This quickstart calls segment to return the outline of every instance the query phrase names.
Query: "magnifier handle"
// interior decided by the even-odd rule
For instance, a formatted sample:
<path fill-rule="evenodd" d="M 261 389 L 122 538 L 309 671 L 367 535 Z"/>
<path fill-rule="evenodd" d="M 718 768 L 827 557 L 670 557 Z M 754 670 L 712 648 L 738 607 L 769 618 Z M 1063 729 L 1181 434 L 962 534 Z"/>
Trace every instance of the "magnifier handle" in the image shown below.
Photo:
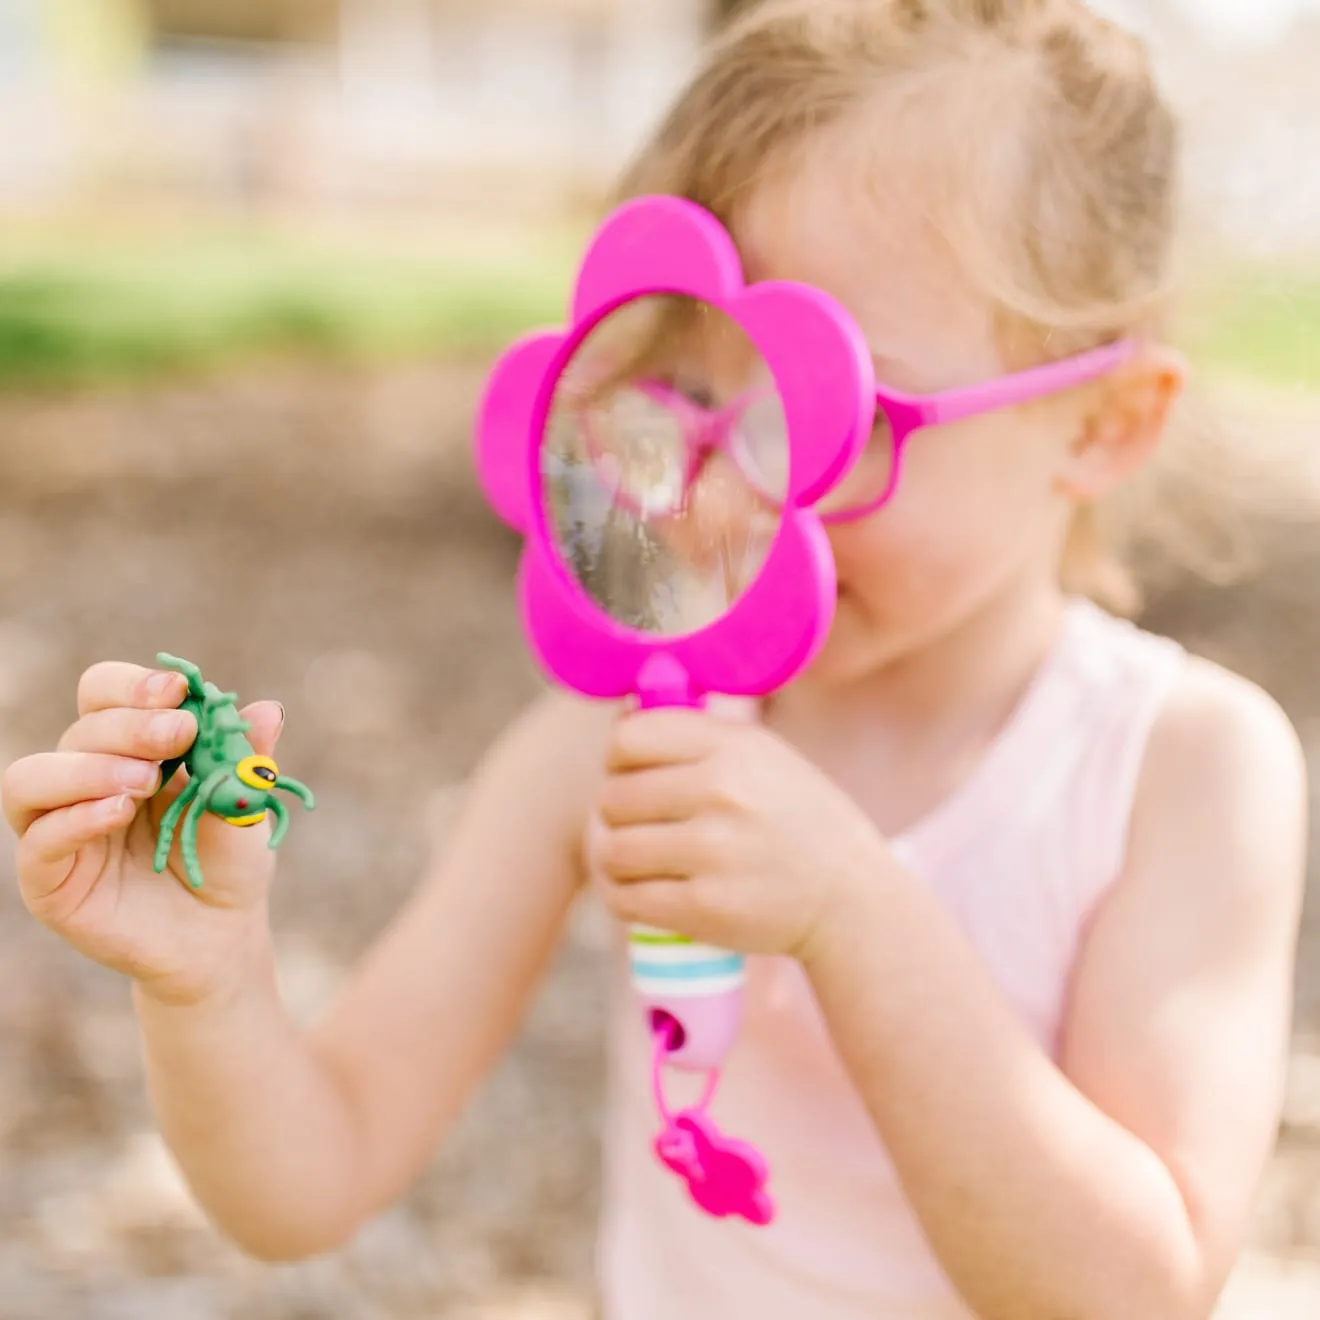
<path fill-rule="evenodd" d="M 633 925 L 628 932 L 629 954 L 633 986 L 644 1007 L 653 1028 L 668 1027 L 671 1034 L 667 1064 L 684 1070 L 707 1071 L 721 1068 L 735 1040 L 741 1022 L 746 963 L 744 956 L 650 927 Z"/>
<path fill-rule="evenodd" d="M 721 1069 L 740 1028 L 747 963 L 742 955 L 652 927 L 634 925 L 628 931 L 632 983 L 654 1028 L 665 1025 L 671 1034 L 665 1063 L 679 1069 L 708 1072 Z M 673 708 L 706 709 L 708 696 L 693 685 L 685 668 L 674 656 L 663 652 L 650 656 L 639 677 L 637 698 L 641 709 Z"/>

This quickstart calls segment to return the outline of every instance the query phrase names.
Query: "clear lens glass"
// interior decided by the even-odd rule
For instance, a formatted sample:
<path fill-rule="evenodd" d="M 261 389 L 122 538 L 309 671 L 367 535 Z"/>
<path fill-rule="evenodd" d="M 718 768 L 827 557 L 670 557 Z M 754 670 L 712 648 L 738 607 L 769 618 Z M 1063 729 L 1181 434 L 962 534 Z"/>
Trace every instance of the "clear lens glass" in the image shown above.
<path fill-rule="evenodd" d="M 781 504 L 787 496 L 789 477 L 789 449 L 786 420 L 781 399 L 772 387 L 755 390 L 733 421 L 733 428 L 729 438 L 729 448 L 751 485 L 765 498 Z"/>
<path fill-rule="evenodd" d="M 748 399 L 750 382 L 770 379 L 768 368 L 738 324 L 709 304 L 672 297 L 629 304 L 611 313 L 581 344 L 556 385 L 541 452 L 543 495 L 550 528 L 565 567 L 585 594 L 616 620 L 635 630 L 666 636 L 686 635 L 712 623 L 740 599 L 761 572 L 779 528 L 781 503 L 766 497 L 761 485 L 782 489 L 787 466 L 786 439 L 778 403 L 754 413 L 755 424 L 744 428 L 760 479 L 751 477 L 751 459 L 734 452 L 733 436 L 743 414 L 730 401 Z"/>

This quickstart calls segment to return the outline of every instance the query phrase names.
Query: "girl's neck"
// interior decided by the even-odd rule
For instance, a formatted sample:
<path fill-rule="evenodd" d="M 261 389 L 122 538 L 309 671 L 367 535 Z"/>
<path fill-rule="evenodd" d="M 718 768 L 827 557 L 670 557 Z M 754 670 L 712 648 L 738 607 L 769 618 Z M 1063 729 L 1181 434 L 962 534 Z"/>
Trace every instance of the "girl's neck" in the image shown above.
<path fill-rule="evenodd" d="M 825 687 L 803 682 L 781 693 L 774 700 L 773 722 L 805 732 L 811 727 L 825 740 L 882 737 L 899 751 L 919 745 L 928 753 L 955 752 L 990 741 L 1007 720 L 1055 645 L 1065 610 L 1065 596 L 1056 588 L 1018 582 L 989 599 L 968 614 L 855 682 Z"/>

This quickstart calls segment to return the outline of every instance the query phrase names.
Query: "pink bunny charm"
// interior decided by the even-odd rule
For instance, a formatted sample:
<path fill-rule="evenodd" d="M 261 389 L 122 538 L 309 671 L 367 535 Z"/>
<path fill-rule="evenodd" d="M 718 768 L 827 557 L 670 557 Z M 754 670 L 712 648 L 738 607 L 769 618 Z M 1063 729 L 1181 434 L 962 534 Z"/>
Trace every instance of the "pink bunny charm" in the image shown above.
<path fill-rule="evenodd" d="M 759 1227 L 769 1224 L 774 1217 L 774 1205 L 764 1186 L 769 1172 L 764 1158 L 747 1143 L 725 1137 L 706 1113 L 686 1110 L 672 1117 L 656 1140 L 654 1149 L 660 1161 L 686 1181 L 691 1197 L 698 1207 L 716 1219 L 738 1216 Z"/>

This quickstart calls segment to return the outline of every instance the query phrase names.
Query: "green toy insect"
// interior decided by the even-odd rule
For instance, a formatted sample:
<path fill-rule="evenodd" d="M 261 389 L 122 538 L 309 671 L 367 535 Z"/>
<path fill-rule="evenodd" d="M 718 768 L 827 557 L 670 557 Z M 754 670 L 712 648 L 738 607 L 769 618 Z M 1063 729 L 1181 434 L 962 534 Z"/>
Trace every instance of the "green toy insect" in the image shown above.
<path fill-rule="evenodd" d="M 273 795 L 276 789 L 294 794 L 310 811 L 316 806 L 312 792 L 298 781 L 281 776 L 274 759 L 256 753 L 246 735 L 252 726 L 239 715 L 236 694 L 222 692 L 216 685 L 204 681 L 197 665 L 161 652 L 156 663 L 186 676 L 189 691 L 180 708 L 194 715 L 199 729 L 194 743 L 184 755 L 162 764 L 162 789 L 182 766 L 188 770 L 189 781 L 162 818 L 154 860 L 155 873 L 164 872 L 176 831 L 182 821 L 181 850 L 189 885 L 200 890 L 204 879 L 197 854 L 196 837 L 201 815 L 208 811 L 235 826 L 250 827 L 264 820 L 268 812 L 276 818 L 268 847 L 277 848 L 287 832 L 289 818 L 286 806 Z"/>

